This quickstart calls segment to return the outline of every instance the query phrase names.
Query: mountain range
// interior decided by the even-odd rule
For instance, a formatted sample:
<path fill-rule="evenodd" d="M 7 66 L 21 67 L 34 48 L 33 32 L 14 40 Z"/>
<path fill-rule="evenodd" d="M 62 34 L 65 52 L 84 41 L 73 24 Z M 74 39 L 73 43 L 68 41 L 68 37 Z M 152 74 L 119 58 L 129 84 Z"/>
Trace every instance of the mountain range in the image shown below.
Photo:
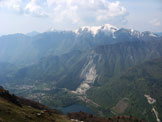
<path fill-rule="evenodd" d="M 82 27 L 74 31 L 54 31 L 29 35 L 18 34 L 2 36 L 0 38 L 0 85 L 2 85 L 11 92 L 15 93 L 16 95 L 23 96 L 42 103 L 53 108 L 63 108 L 75 104 L 81 104 L 93 110 L 97 116 L 104 116 L 108 117 L 116 115 L 129 115 L 138 117 L 149 122 L 155 122 L 162 119 L 162 105 L 161 103 L 162 97 L 160 93 L 162 93 L 162 64 L 161 66 L 162 58 L 162 37 L 149 31 L 141 32 L 131 29 L 120 28 L 107 24 L 103 26 L 96 26 L 92 27 L 88 26 Z M 157 101 L 152 103 L 148 100 Z"/>
<path fill-rule="evenodd" d="M 84 51 L 95 47 L 101 45 L 105 45 L 113 43 L 129 41 L 144 40 L 142 41 L 151 40 L 155 40 L 160 38 L 161 40 L 161 37 L 153 33 L 146 31 L 141 33 L 135 30 L 131 29 L 125 29 L 123 28 L 119 29 L 111 25 L 107 24 L 106 25 L 97 27 L 83 27 L 74 31 L 51 31 L 43 33 L 38 33 L 34 35 L 36 36 L 30 36 L 30 34 L 19 34 L 5 35 L 0 37 L 0 61 L 2 62 L 6 62 L 14 64 L 22 65 L 22 66 L 26 65 L 30 65 L 34 63 L 40 59 L 40 58 L 45 57 L 49 55 L 58 55 L 66 53 L 72 50 L 79 50 Z"/>

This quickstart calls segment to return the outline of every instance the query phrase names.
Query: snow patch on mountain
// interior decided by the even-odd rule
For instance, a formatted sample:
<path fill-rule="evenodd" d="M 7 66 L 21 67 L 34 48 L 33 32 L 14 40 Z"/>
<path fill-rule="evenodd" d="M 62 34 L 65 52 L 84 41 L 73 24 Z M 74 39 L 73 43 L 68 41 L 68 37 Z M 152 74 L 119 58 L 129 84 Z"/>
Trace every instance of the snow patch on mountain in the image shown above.
<path fill-rule="evenodd" d="M 119 32 L 117 31 L 130 34 L 130 36 L 132 36 L 134 38 L 142 39 L 146 39 L 151 37 L 152 38 L 157 38 L 158 36 L 158 35 L 151 32 L 150 31 L 140 32 L 133 29 L 129 29 L 121 28 L 120 29 L 114 26 L 109 24 L 106 24 L 102 26 L 85 26 L 81 27 L 78 29 L 74 30 L 74 34 L 75 33 L 78 35 L 85 33 L 90 33 L 94 36 L 96 35 L 100 32 L 104 33 L 106 36 L 110 36 L 115 39 L 116 37 L 115 35 L 117 34 L 114 32 Z"/>
<path fill-rule="evenodd" d="M 132 36 L 138 38 L 140 38 L 141 34 L 140 32 L 133 29 L 129 29 L 129 31 L 131 35 Z"/>
<path fill-rule="evenodd" d="M 141 33 L 141 37 L 146 37 L 144 36 L 151 37 L 155 37 L 155 38 L 159 36 L 149 31 L 146 31 Z"/>
<path fill-rule="evenodd" d="M 104 26 L 85 26 L 80 28 L 76 30 L 73 31 L 77 34 L 80 34 L 82 32 L 89 32 L 93 34 L 94 35 L 95 35 L 100 31 L 104 32 L 105 33 L 109 33 L 107 32 L 112 33 L 113 33 L 117 31 L 118 30 L 120 30 L 118 28 L 114 26 L 109 24 L 105 24 Z"/>
<path fill-rule="evenodd" d="M 99 29 L 100 29 L 101 26 L 84 26 L 80 28 L 74 31 L 74 33 L 75 31 L 78 35 L 79 33 L 85 31 L 83 32 L 87 31 L 90 32 L 95 35 L 97 34 Z"/>
<path fill-rule="evenodd" d="M 101 27 L 101 30 L 106 31 L 111 31 L 113 33 L 117 31 L 118 30 L 120 30 L 118 28 L 114 26 L 109 24 L 105 24 L 105 25 Z"/>

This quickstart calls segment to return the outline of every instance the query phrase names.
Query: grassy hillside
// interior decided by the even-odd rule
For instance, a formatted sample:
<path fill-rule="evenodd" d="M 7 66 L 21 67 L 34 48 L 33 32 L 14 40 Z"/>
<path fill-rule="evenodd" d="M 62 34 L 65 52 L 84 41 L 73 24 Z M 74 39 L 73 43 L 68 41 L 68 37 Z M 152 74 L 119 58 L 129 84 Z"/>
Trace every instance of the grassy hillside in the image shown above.
<path fill-rule="evenodd" d="M 70 122 L 70 120 L 64 115 L 59 114 L 59 113 L 54 110 L 52 110 L 45 106 L 35 102 L 22 98 L 17 97 L 8 93 L 9 92 L 3 89 L 4 88 L 0 88 L 0 121 L 3 122 L 39 122 Z"/>
<path fill-rule="evenodd" d="M 20 107 L 8 102 L 9 101 L 3 100 L 5 99 L 0 98 L 0 121 L 3 122 L 30 122 L 28 121 L 33 122 L 51 122 L 49 121 L 58 122 L 70 122 L 70 120 L 68 120 L 65 116 L 57 114 L 51 113 L 49 113 L 45 111 L 32 108 L 33 107 L 23 105 L 23 107 Z"/>
<path fill-rule="evenodd" d="M 99 87 L 94 87 L 87 92 L 88 97 L 93 100 L 104 108 L 110 110 L 112 114 L 119 115 L 124 115 L 122 114 L 137 116 L 146 120 L 150 122 L 156 122 L 156 119 L 154 113 L 152 112 L 152 108 L 155 107 L 159 114 L 159 118 L 162 119 L 162 102 L 161 104 L 162 98 L 162 68 L 162 58 L 151 61 L 149 61 L 137 66 L 135 66 L 124 73 L 119 77 L 112 80 L 108 83 L 103 86 Z M 153 104 L 149 104 L 145 96 L 143 95 L 149 95 L 153 98 L 157 101 Z"/>
<path fill-rule="evenodd" d="M 75 122 L 73 121 L 82 122 L 124 122 L 145 122 L 131 116 L 118 116 L 110 118 L 104 118 L 98 117 L 85 113 L 81 112 L 75 113 L 68 113 L 68 115 L 63 115 L 60 113 L 41 104 L 24 98 L 18 97 L 12 94 L 5 90 L 0 86 L 0 122 Z"/>

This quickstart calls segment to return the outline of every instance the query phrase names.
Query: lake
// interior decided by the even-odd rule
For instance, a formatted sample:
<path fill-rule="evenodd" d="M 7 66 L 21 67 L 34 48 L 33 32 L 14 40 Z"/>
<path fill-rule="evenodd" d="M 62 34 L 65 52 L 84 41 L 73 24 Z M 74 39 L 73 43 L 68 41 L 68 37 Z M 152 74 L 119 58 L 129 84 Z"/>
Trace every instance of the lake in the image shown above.
<path fill-rule="evenodd" d="M 62 112 L 65 114 L 69 113 L 70 112 L 81 112 L 79 111 L 85 112 L 91 114 L 95 114 L 91 109 L 83 105 L 77 104 L 73 104 L 75 105 L 71 105 L 64 108 L 62 108 Z"/>

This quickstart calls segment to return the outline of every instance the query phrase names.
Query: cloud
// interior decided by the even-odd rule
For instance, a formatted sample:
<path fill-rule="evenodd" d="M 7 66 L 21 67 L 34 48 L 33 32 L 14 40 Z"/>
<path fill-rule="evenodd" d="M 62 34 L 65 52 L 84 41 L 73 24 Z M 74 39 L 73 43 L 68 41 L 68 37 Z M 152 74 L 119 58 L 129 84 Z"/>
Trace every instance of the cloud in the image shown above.
<path fill-rule="evenodd" d="M 122 4 L 118 1 L 111 2 L 108 0 L 24 0 L 26 1 L 20 0 L 0 0 L 0 7 L 6 7 L 9 9 L 13 10 L 20 11 L 25 14 L 30 15 L 37 17 L 46 17 L 48 16 L 54 19 L 53 20 L 54 25 L 70 26 L 74 26 L 93 25 L 99 25 L 107 23 L 116 24 L 122 24 L 127 22 L 126 17 L 128 13 L 125 7 L 121 5 Z"/>
<path fill-rule="evenodd" d="M 22 1 L 20 0 L 0 0 L 0 8 L 3 8 L 7 7 L 8 9 L 12 9 L 16 11 L 20 11 L 21 9 L 21 5 Z"/>
<path fill-rule="evenodd" d="M 90 24 L 103 23 L 107 23 L 114 20 L 120 20 L 117 22 L 126 22 L 125 19 L 125 18 L 128 14 L 128 13 L 125 7 L 121 5 L 119 1 L 113 2 L 111 2 L 107 0 L 47 0 L 48 5 L 49 7 L 53 7 L 54 18 L 54 22 L 59 23 L 63 23 L 67 22 L 73 24 Z"/>
<path fill-rule="evenodd" d="M 49 15 L 48 14 L 44 9 L 44 8 L 40 6 L 42 5 L 38 5 L 37 1 L 39 0 L 31 0 L 26 6 L 24 10 L 26 14 L 27 13 L 35 16 L 41 17 L 45 17 Z"/>
<path fill-rule="evenodd" d="M 154 26 L 161 26 L 161 24 L 160 19 L 159 21 L 156 17 L 155 19 L 151 20 L 152 21 L 148 22 Z"/>
<path fill-rule="evenodd" d="M 38 17 L 45 17 L 49 15 L 45 10 L 43 4 L 39 4 L 44 2 L 40 1 L 42 0 L 30 0 L 26 1 L 20 0 L 0 0 L 0 8 L 8 9 L 9 10 L 24 14 L 26 14 Z"/>

